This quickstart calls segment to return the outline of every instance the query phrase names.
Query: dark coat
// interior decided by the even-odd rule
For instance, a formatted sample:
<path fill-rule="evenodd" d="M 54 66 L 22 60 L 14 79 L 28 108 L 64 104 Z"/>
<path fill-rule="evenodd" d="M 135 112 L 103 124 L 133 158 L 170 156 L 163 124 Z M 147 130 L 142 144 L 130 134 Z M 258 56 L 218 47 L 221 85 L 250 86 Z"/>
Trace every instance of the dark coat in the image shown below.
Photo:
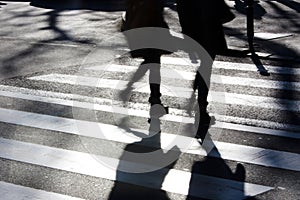
<path fill-rule="evenodd" d="M 164 1 L 162 0 L 127 0 L 127 5 L 126 16 L 125 21 L 123 26 L 123 30 L 129 30 L 137 28 L 150 27 L 154 27 L 169 28 L 163 17 Z M 132 50 L 131 48 L 131 56 L 135 58 L 137 57 L 148 58 L 155 58 L 159 57 L 163 54 L 169 54 L 170 52 L 164 50 L 154 49 L 146 48 L 148 49 L 144 49 Z M 130 48 L 132 44 L 138 42 L 135 38 L 130 38 L 126 37 Z"/>
<path fill-rule="evenodd" d="M 135 28 L 148 27 L 162 27 L 166 28 L 168 27 L 163 17 L 163 9 L 164 5 L 163 0 L 127 0 L 127 7 L 126 14 L 125 29 L 127 30 Z"/>
<path fill-rule="evenodd" d="M 224 0 L 177 0 L 177 8 L 179 19 L 182 29 L 182 33 L 192 38 L 200 44 L 210 54 L 217 54 L 227 49 L 227 46 L 224 34 L 223 29 L 222 23 L 224 22 L 222 17 L 222 13 L 225 9 L 229 9 L 223 1 Z M 229 10 L 225 10 L 228 14 Z M 224 5 L 221 4 L 224 3 Z"/>

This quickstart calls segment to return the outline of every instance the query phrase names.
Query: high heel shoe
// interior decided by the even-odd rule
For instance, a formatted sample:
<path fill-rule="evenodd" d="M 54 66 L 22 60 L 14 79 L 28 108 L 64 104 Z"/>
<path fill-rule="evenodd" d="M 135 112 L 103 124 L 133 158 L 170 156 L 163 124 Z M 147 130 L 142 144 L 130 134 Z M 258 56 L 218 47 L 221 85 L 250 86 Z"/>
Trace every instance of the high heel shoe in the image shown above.
<path fill-rule="evenodd" d="M 195 136 L 195 138 L 199 139 L 198 141 L 202 144 L 206 136 L 211 125 L 215 124 L 215 117 L 211 117 L 207 112 L 202 112 L 204 113 L 200 113 L 199 125 L 198 126 L 197 132 Z"/>

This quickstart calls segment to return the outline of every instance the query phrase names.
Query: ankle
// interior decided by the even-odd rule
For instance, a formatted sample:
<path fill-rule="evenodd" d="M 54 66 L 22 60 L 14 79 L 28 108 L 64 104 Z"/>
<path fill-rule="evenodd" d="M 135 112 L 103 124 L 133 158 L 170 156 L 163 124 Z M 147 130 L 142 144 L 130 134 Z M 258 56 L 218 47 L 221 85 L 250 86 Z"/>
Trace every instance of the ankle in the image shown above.
<path fill-rule="evenodd" d="M 149 97 L 148 102 L 152 105 L 158 104 L 162 104 L 160 98 L 161 97 Z"/>

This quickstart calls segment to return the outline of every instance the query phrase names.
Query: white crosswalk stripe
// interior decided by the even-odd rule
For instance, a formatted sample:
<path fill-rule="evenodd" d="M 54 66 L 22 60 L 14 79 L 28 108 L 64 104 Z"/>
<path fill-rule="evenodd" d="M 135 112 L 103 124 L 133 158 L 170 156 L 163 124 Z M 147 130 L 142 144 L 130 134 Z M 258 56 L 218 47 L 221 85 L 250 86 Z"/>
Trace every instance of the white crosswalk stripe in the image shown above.
<path fill-rule="evenodd" d="M 1 147 L 1 157 L 12 159 L 19 161 L 45 166 L 58 169 L 70 171 L 106 179 L 115 180 L 116 175 L 116 171 L 102 164 L 98 160 L 93 158 L 89 154 L 65 150 L 20 142 L 12 141 L 4 139 L 0 139 Z M 191 173 L 172 169 L 164 180 L 162 188 L 156 188 L 158 184 L 155 177 L 147 177 L 147 183 L 142 181 L 146 179 L 138 179 L 134 176 L 121 177 L 123 178 L 118 180 L 130 183 L 142 185 L 148 187 L 153 187 L 156 189 L 161 189 L 186 195 L 188 194 L 188 185 Z M 198 175 L 200 185 L 210 184 L 223 189 L 232 190 L 227 192 L 235 194 L 228 199 L 236 197 L 240 198 L 243 195 L 248 196 L 253 196 L 261 192 L 265 192 L 273 188 L 245 183 L 245 187 L 247 190 L 242 194 L 240 192 L 239 183 L 235 181 L 231 181 L 210 177 Z M 179 177 L 180 175 L 180 182 L 175 189 L 173 183 Z M 133 168 L 140 163 L 128 163 Z M 97 158 L 100 159 L 106 159 L 110 160 L 111 158 Z M 198 194 L 194 194 L 195 196 L 199 196 Z"/>
<path fill-rule="evenodd" d="M 125 130 L 117 126 L 105 124 L 72 119 L 51 116 L 11 110 L 0 109 L 1 111 L 0 120 L 4 122 L 43 129 L 46 129 L 63 132 L 84 136 L 115 141 L 117 142 L 132 143 L 140 141 L 140 138 Z M 215 143 L 221 154 L 222 158 L 233 160 L 260 165 L 293 170 L 300 171 L 300 155 L 292 153 L 276 151 L 259 148 L 220 142 Z M 185 145 L 193 142 L 193 139 L 184 136 L 171 134 L 163 133 L 161 137 L 161 145 L 162 149 L 167 149 L 168 145 L 170 145 L 170 141 L 173 141 L 172 144 L 176 145 L 180 150 L 185 151 Z M 200 144 L 198 150 L 188 150 L 187 153 L 199 155 L 205 155 L 205 151 L 201 149 Z M 132 130 L 147 134 L 147 130 L 143 130 L 132 129 Z"/>
<path fill-rule="evenodd" d="M 103 72 L 110 74 L 117 73 L 134 73 L 138 67 L 118 63 L 107 66 L 87 66 L 83 70 L 97 74 L 92 76 L 88 74 L 68 74 L 59 72 L 48 74 L 42 74 L 20 79 L 27 83 L 42 83 L 48 85 L 50 89 L 41 89 L 31 88 L 31 84 L 19 86 L 0 84 L 0 99 L 9 99 L 10 103 L 0 105 L 0 126 L 6 125 L 25 128 L 32 130 L 43 130 L 43 137 L 48 138 L 54 137 L 52 132 L 59 133 L 64 137 L 75 136 L 115 145 L 114 153 L 118 155 L 122 154 L 123 146 L 139 142 L 143 139 L 135 133 L 149 136 L 149 129 L 133 127 L 127 129 L 111 122 L 94 121 L 90 119 L 84 119 L 86 113 L 98 111 L 101 115 L 112 114 L 116 116 L 135 118 L 145 123 L 149 117 L 149 105 L 143 102 L 131 102 L 124 108 L 122 101 L 105 98 L 76 94 L 67 93 L 63 91 L 51 91 L 51 84 L 59 84 L 63 87 L 71 87 L 75 89 L 80 86 L 120 91 L 126 89 L 129 80 L 120 80 L 116 78 L 96 77 Z M 40 142 L 32 142 L 11 133 L 12 136 L 0 136 L 0 160 L 5 161 L 15 161 L 18 166 L 21 162 L 25 165 L 43 167 L 48 170 L 55 170 L 135 185 L 185 196 L 190 195 L 195 197 L 211 199 L 240 199 L 261 194 L 274 189 L 274 185 L 241 180 L 204 174 L 178 166 L 178 168 L 163 168 L 152 173 L 137 174 L 120 172 L 99 161 L 103 160 L 115 163 L 121 163 L 132 169 L 138 166 L 147 169 L 152 167 L 146 164 L 123 160 L 120 156 L 115 157 L 104 154 L 108 151 L 103 149 L 104 155 L 96 154 L 92 151 L 75 150 L 69 147 L 51 145 L 50 141 Z M 245 78 L 220 74 L 213 74 L 211 80 L 212 84 L 224 85 L 228 87 L 240 86 L 249 89 L 249 93 L 237 93 L 217 91 L 210 91 L 209 100 L 210 104 L 218 104 L 251 108 L 255 110 L 265 109 L 274 112 L 286 112 L 293 113 L 297 117 L 300 113 L 300 99 L 288 99 L 262 95 L 258 96 L 251 94 L 251 89 L 288 91 L 296 93 L 300 91 L 300 82 L 271 80 L 252 78 Z M 210 157 L 237 163 L 241 163 L 256 167 L 266 167 L 272 170 L 300 172 L 300 154 L 296 152 L 259 146 L 224 141 L 214 141 L 217 151 L 213 150 L 209 153 Z M 217 121 L 211 128 L 238 132 L 240 134 L 246 134 L 250 138 L 254 138 L 256 134 L 263 138 L 273 137 L 277 139 L 300 140 L 300 128 L 299 124 L 278 121 L 277 118 L 259 119 L 224 114 L 212 113 Z M 171 142 L 181 153 L 180 158 L 184 159 L 188 156 L 206 157 L 207 153 L 186 129 L 178 129 L 177 132 L 166 132 L 162 129 L 160 143 L 145 143 L 144 146 L 150 148 L 160 148 L 167 151 Z M 5 199 L 84 199 L 62 192 L 62 194 L 54 190 L 38 189 L 19 182 L 0 181 L 0 195 Z M 196 64 L 192 64 L 186 59 L 163 57 L 161 62 L 169 67 L 161 69 L 162 78 L 171 79 L 178 83 L 182 81 L 192 81 L 194 77 L 194 71 L 185 69 L 186 66 L 196 67 Z M 183 108 L 171 107 L 168 114 L 162 117 L 161 121 L 189 127 L 193 131 L 194 116 L 188 114 Z M 162 95 L 180 99 L 188 99 L 194 93 L 192 89 L 183 84 L 175 85 L 171 83 L 162 87 Z M 256 67 L 250 64 L 215 61 L 214 69 L 234 70 L 248 72 L 258 71 Z M 54 115 L 27 109 L 16 102 L 31 102 L 51 106 Z M 300 75 L 300 69 L 276 66 L 265 66 L 270 73 L 284 75 Z M 149 94 L 148 82 L 135 82 L 133 92 L 144 94 Z M 74 117 L 60 116 L 55 107 L 62 109 L 70 108 Z M 35 135 L 26 129 L 20 129 L 20 135 Z M 192 180 L 201 190 L 192 189 Z M 177 65 L 178 69 L 170 70 L 172 65 Z M 76 115 L 81 115 L 79 120 Z"/>
<path fill-rule="evenodd" d="M 300 83 L 296 82 L 278 81 L 266 80 L 262 80 L 250 78 L 246 78 L 226 76 L 217 75 L 213 74 L 211 78 L 211 83 L 230 84 L 244 86 L 248 86 L 250 85 L 254 87 L 268 88 L 272 89 L 291 90 L 300 91 Z M 162 68 L 161 73 L 162 77 L 164 77 L 176 79 L 193 80 L 196 73 L 183 71 L 181 70 L 172 69 L 168 68 Z M 107 66 L 96 66 L 88 68 L 92 70 L 98 70 L 96 71 L 102 70 L 114 72 L 133 72 L 139 68 L 137 67 L 121 65 L 112 64 Z M 216 68 L 221 68 L 223 63 L 219 63 Z M 33 79 L 43 80 L 42 77 L 38 78 L 39 77 L 34 77 Z M 287 75 L 289 71 L 293 72 L 293 68 L 289 70 L 286 70 Z M 236 66 L 227 69 L 235 69 Z M 99 83 L 102 80 L 98 80 Z M 49 81 L 51 79 L 46 79 Z M 79 80 L 79 76 L 78 79 L 74 79 Z M 244 65 L 246 64 L 241 64 Z M 253 65 L 248 65 L 251 66 Z"/>
<path fill-rule="evenodd" d="M 0 181 L 0 193 L 1 199 L 13 199 L 32 200 L 46 199 L 51 200 L 84 200 L 82 199 L 60 194 L 51 192 L 48 192 L 31 188 L 24 187 L 22 186 L 4 182 Z"/>
<path fill-rule="evenodd" d="M 213 66 L 214 68 L 225 69 L 229 69 L 243 71 L 258 71 L 256 66 L 252 64 L 240 63 L 236 63 L 220 61 L 215 61 Z M 268 70 L 269 73 L 278 74 L 295 75 L 299 75 L 300 73 L 300 69 L 296 68 L 291 68 L 287 66 L 277 66 L 265 65 L 267 66 L 263 66 Z M 198 66 L 198 63 L 191 63 L 188 59 L 180 58 L 166 57 L 162 57 L 161 63 L 166 64 L 180 65 L 187 66 Z"/>
<path fill-rule="evenodd" d="M 212 91 L 209 97 L 210 97 L 209 101 L 212 101 L 220 103 L 229 103 L 235 105 L 254 106 L 258 107 L 271 109 L 272 108 L 283 110 L 299 111 L 300 105 L 300 101 L 292 100 L 279 99 L 271 97 L 265 97 L 241 94 L 216 92 Z M 35 80 L 39 80 L 43 81 L 64 83 L 71 84 L 75 85 L 94 86 L 102 88 L 107 88 L 115 90 L 124 90 L 128 82 L 126 81 L 103 79 L 88 77 L 70 75 L 54 74 L 45 75 L 29 78 Z M 175 87 L 169 86 L 171 87 L 162 87 L 161 92 L 168 96 L 183 97 L 190 97 L 193 91 L 191 88 Z M 139 82 L 134 84 L 135 89 L 133 91 L 148 93 L 150 92 L 147 84 Z M 251 83 L 248 84 L 251 85 Z"/>
<path fill-rule="evenodd" d="M 2 96 L 15 98 L 61 105 L 77 107 L 81 108 L 90 109 L 120 114 L 124 114 L 132 116 L 145 117 L 149 117 L 149 113 L 147 110 L 148 105 L 140 103 L 133 104 L 128 108 L 118 107 L 122 102 L 117 102 L 113 105 L 111 105 L 111 100 L 102 98 L 92 98 L 87 96 L 73 95 L 69 95 L 67 94 L 54 92 L 33 90 L 25 88 L 19 88 L 11 86 L 5 86 L 1 85 L 0 88 L 1 89 L 0 94 Z M 275 127 L 279 129 L 298 131 L 300 131 L 300 127 L 295 125 L 287 124 L 283 124 L 274 122 L 250 119 L 243 119 L 235 117 L 224 116 L 220 116 L 216 115 L 215 117 L 218 119 L 223 120 L 223 122 L 216 123 L 213 127 L 227 127 L 232 130 L 246 131 L 270 135 L 293 138 L 299 139 L 300 135 L 294 132 L 258 127 L 242 125 L 234 123 L 239 121 L 247 122 L 254 125 L 261 126 L 266 125 L 269 127 Z M 187 117 L 183 116 L 177 116 L 185 112 L 184 110 L 172 109 L 173 108 L 169 109 L 169 114 L 166 115 L 161 119 L 175 122 L 190 123 L 194 123 L 194 118 Z M 231 123 L 226 122 L 226 118 L 228 121 L 235 122 Z M 9 92 L 11 91 L 17 91 L 15 92 Z M 83 99 L 86 102 L 82 102 Z"/>

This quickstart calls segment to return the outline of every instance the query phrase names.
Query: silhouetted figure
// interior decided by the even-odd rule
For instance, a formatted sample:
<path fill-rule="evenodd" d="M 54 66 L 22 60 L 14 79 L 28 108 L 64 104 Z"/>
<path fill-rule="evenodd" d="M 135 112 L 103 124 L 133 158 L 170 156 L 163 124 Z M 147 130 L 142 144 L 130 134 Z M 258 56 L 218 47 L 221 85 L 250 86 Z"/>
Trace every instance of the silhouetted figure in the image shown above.
<path fill-rule="evenodd" d="M 137 28 L 150 27 L 155 27 L 168 28 L 168 26 L 164 20 L 163 15 L 163 7 L 164 5 L 163 0 L 127 0 L 127 7 L 124 24 L 123 22 L 122 30 L 129 30 Z M 148 101 L 152 105 L 157 104 L 161 104 L 160 96 L 161 98 L 160 87 L 161 80 L 160 77 L 160 59 L 161 55 L 168 52 L 161 50 L 157 49 L 145 48 L 140 49 L 131 49 L 131 55 L 134 58 L 138 58 L 140 57 L 144 59 L 140 67 L 139 72 L 135 74 L 134 80 L 136 81 L 140 79 L 145 72 L 149 69 L 150 71 L 149 81 L 150 85 L 150 97 Z M 138 40 L 144 38 L 127 38 L 130 49 L 131 48 L 131 44 L 140 42 Z M 129 83 L 126 93 L 128 93 L 129 88 L 131 87 L 133 83 Z M 151 65 L 151 64 L 153 64 L 153 71 Z M 122 93 L 125 94 L 125 92 Z"/>
<path fill-rule="evenodd" d="M 124 151 L 120 159 L 118 166 L 115 184 L 109 196 L 108 200 L 118 200 L 122 199 L 135 200 L 169 200 L 169 198 L 166 191 L 160 190 L 164 181 L 165 177 L 172 168 L 180 154 L 181 153 L 177 147 L 174 147 L 166 153 L 161 148 L 161 135 L 160 122 L 159 118 L 165 114 L 166 114 L 164 109 L 161 105 L 151 106 L 150 115 L 151 120 L 148 134 L 134 131 L 126 123 L 126 116 L 123 120 L 120 127 L 123 127 L 126 131 L 142 138 L 142 140 L 128 145 L 124 148 Z"/>
<path fill-rule="evenodd" d="M 232 171 L 231 169 L 222 158 L 218 150 L 209 136 L 208 137 L 202 146 L 208 155 L 202 160 L 194 163 L 192 169 L 192 176 L 190 182 L 188 197 L 185 199 L 190 200 L 194 200 L 196 195 L 202 196 L 206 199 L 244 199 L 246 198 L 244 190 L 245 175 L 246 173 L 245 169 L 243 165 L 239 163 L 236 166 L 235 171 Z M 224 185 L 225 178 L 227 182 L 226 181 Z"/>
<path fill-rule="evenodd" d="M 200 70 L 197 70 L 193 88 L 194 90 L 198 90 L 198 94 L 199 114 L 200 116 L 198 121 L 199 125 L 198 131 L 196 137 L 201 139 L 203 142 L 206 132 L 206 128 L 199 128 L 205 126 L 209 126 L 211 119 L 207 111 L 208 104 L 207 99 L 210 83 L 209 81 L 211 73 L 213 61 L 217 54 L 222 54 L 228 50 L 223 30 L 222 24 L 232 20 L 235 16 L 231 12 L 223 0 L 177 0 L 177 8 L 179 19 L 182 29 L 182 33 L 190 37 L 200 44 L 208 53 L 212 60 L 202 60 L 199 69 L 206 69 L 206 77 L 202 77 L 204 74 L 200 74 Z M 200 59 L 201 55 L 199 55 Z"/>

